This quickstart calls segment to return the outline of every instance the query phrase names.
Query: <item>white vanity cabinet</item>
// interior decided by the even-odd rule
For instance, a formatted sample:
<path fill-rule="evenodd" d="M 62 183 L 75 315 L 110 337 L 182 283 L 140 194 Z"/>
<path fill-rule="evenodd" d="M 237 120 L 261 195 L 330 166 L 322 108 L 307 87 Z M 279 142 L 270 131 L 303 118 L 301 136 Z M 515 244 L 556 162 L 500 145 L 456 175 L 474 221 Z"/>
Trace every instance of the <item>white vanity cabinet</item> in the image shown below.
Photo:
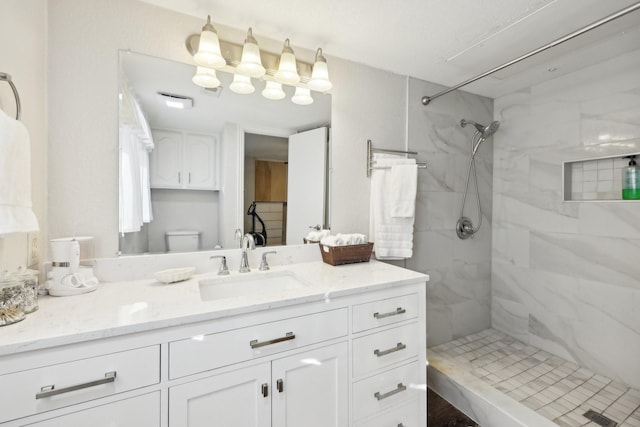
<path fill-rule="evenodd" d="M 0 427 L 36 426 L 40 427 L 69 426 L 203 427 L 212 425 L 230 427 L 420 427 L 426 426 L 426 283 L 413 281 L 409 283 L 373 288 L 350 288 L 338 295 L 326 291 L 301 298 L 244 306 L 217 316 L 190 322 L 177 317 L 169 327 L 161 322 L 145 331 L 89 340 L 0 356 Z M 358 272 L 357 266 L 334 271 L 341 274 Z"/>
<path fill-rule="evenodd" d="M 195 134 L 184 132 L 165 130 L 152 130 L 155 146 L 150 156 L 150 182 L 151 188 L 207 190 L 218 190 L 217 141 L 215 136 Z"/>
<path fill-rule="evenodd" d="M 218 370 L 224 373 L 169 387 L 169 425 L 195 427 L 208 425 L 213 418 L 226 427 L 273 426 L 339 427 L 348 425 L 348 308 L 343 308 L 289 317 L 286 313 L 270 318 L 268 322 L 193 337 L 169 343 L 169 376 L 173 379 Z M 328 346 L 321 343 L 334 342 Z"/>
<path fill-rule="evenodd" d="M 169 426 L 203 427 L 211 425 L 211 421 L 215 420 L 217 425 L 228 427 L 294 427 L 298 426 L 313 427 L 336 427 L 348 425 L 348 383 L 347 379 L 348 345 L 344 342 L 296 354 L 172 387 L 169 391 Z"/>

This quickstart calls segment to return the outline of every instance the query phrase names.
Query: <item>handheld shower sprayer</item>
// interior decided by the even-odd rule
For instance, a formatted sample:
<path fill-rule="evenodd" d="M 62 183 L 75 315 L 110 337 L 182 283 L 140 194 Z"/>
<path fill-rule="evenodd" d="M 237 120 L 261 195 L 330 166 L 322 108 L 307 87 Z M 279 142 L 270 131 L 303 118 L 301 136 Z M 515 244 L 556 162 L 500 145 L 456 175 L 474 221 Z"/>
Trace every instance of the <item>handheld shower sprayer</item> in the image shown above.
<path fill-rule="evenodd" d="M 476 130 L 471 140 L 471 154 L 462 204 L 461 209 L 460 217 L 457 222 L 456 229 L 457 234 L 460 239 L 466 239 L 473 236 L 480 228 L 482 221 L 482 213 L 478 188 L 478 184 L 477 175 L 475 167 L 475 156 L 479 147 L 484 141 L 495 133 L 500 128 L 500 122 L 494 120 L 490 125 L 485 126 L 471 120 L 462 119 L 459 124 L 463 128 L 470 124 L 474 126 Z M 471 172 L 472 168 L 474 173 L 474 179 L 476 194 L 477 208 L 479 217 L 477 228 L 474 228 L 473 223 L 469 218 L 464 216 L 464 208 L 469 186 Z"/>

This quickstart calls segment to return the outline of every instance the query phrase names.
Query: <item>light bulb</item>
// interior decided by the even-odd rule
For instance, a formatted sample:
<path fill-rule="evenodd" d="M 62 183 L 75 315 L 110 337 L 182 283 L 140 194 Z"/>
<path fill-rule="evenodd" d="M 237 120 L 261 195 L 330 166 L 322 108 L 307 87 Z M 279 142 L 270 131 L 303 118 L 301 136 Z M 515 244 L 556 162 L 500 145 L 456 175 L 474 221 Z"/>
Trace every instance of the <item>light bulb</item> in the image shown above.
<path fill-rule="evenodd" d="M 250 94 L 255 91 L 255 87 L 251 84 L 251 77 L 240 74 L 235 74 L 233 81 L 229 87 L 233 92 L 241 94 Z"/>
<path fill-rule="evenodd" d="M 315 61 L 313 67 L 311 78 L 308 83 L 308 87 L 313 90 L 323 92 L 327 91 L 332 88 L 332 84 L 329 79 L 327 63 L 322 53 L 322 49 L 318 49 L 316 55 Z"/>
<path fill-rule="evenodd" d="M 262 92 L 263 96 L 268 99 L 277 100 L 283 99 L 286 95 L 280 83 L 272 81 L 267 81 L 265 88 Z"/>
<path fill-rule="evenodd" d="M 207 88 L 216 88 L 220 86 L 221 81 L 217 78 L 215 70 L 209 68 L 198 66 L 196 74 L 192 79 L 193 83 L 199 86 Z"/>
<path fill-rule="evenodd" d="M 252 34 L 252 29 L 249 27 L 242 52 L 241 61 L 235 69 L 240 73 L 251 77 L 260 78 L 265 74 L 265 69 L 262 65 L 261 61 L 260 50 L 256 40 Z"/>
<path fill-rule="evenodd" d="M 207 23 L 203 26 L 200 38 L 198 49 L 194 57 L 194 61 L 199 65 L 209 68 L 218 69 L 223 67 L 226 65 L 226 61 L 222 56 L 218 37 L 216 29 L 211 23 L 210 16 L 208 16 Z"/>
<path fill-rule="evenodd" d="M 291 85 L 295 85 L 300 81 L 300 77 L 297 71 L 297 66 L 294 52 L 290 46 L 289 39 L 286 39 L 282 52 L 279 63 L 278 71 L 275 73 L 274 77 L 278 82 Z"/>
<path fill-rule="evenodd" d="M 314 101 L 310 94 L 310 89 L 301 87 L 296 87 L 295 93 L 291 99 L 292 102 L 299 105 L 308 105 L 313 103 Z"/>

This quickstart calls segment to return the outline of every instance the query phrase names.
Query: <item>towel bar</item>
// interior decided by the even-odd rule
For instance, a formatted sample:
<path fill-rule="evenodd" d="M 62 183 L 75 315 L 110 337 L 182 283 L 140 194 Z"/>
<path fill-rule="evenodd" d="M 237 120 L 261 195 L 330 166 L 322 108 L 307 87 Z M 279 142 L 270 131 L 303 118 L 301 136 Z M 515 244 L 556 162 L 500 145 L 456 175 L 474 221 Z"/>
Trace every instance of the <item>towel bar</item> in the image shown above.
<path fill-rule="evenodd" d="M 16 104 L 16 120 L 20 120 L 21 114 L 21 104 L 19 95 L 16 87 L 12 81 L 10 75 L 6 73 L 0 72 L 0 81 L 7 81 L 10 86 L 13 92 L 15 98 Z"/>
<path fill-rule="evenodd" d="M 413 155 L 417 155 L 418 153 L 414 151 L 406 151 L 386 149 L 374 148 L 371 140 L 367 140 L 367 177 L 370 177 L 373 169 L 388 169 L 391 167 L 375 167 L 375 161 L 373 157 L 374 152 L 396 154 Z M 416 161 L 416 165 L 420 168 L 427 168 L 427 163 L 423 161 Z"/>

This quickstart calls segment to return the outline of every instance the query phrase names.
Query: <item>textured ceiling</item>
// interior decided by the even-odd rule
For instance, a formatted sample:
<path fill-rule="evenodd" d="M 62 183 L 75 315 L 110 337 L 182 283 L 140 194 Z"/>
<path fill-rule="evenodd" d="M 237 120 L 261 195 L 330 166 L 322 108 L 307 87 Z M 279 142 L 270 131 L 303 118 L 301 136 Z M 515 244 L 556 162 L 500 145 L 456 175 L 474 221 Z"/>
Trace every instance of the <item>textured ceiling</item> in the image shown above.
<path fill-rule="evenodd" d="M 503 63 L 636 2 L 628 0 L 374 0 L 143 0 L 149 3 L 202 18 L 211 13 L 212 21 L 243 30 L 252 25 L 255 34 L 278 40 L 290 38 L 293 46 L 311 49 L 322 47 L 328 57 L 339 57 L 378 68 L 450 86 Z M 564 49 L 558 49 L 502 74 L 487 78 L 466 88 L 473 92 L 494 97 L 525 83 L 544 80 L 550 67 L 566 72 L 584 65 L 586 55 L 593 63 L 606 58 L 610 49 L 587 49 L 600 44 L 624 51 L 640 49 L 640 37 L 628 37 L 629 33 L 638 34 L 640 30 L 640 11 L 635 11 L 628 18 L 608 24 L 608 30 L 583 36 Z M 574 55 L 579 47 L 589 54 Z M 524 80 L 521 73 L 529 73 Z"/>

